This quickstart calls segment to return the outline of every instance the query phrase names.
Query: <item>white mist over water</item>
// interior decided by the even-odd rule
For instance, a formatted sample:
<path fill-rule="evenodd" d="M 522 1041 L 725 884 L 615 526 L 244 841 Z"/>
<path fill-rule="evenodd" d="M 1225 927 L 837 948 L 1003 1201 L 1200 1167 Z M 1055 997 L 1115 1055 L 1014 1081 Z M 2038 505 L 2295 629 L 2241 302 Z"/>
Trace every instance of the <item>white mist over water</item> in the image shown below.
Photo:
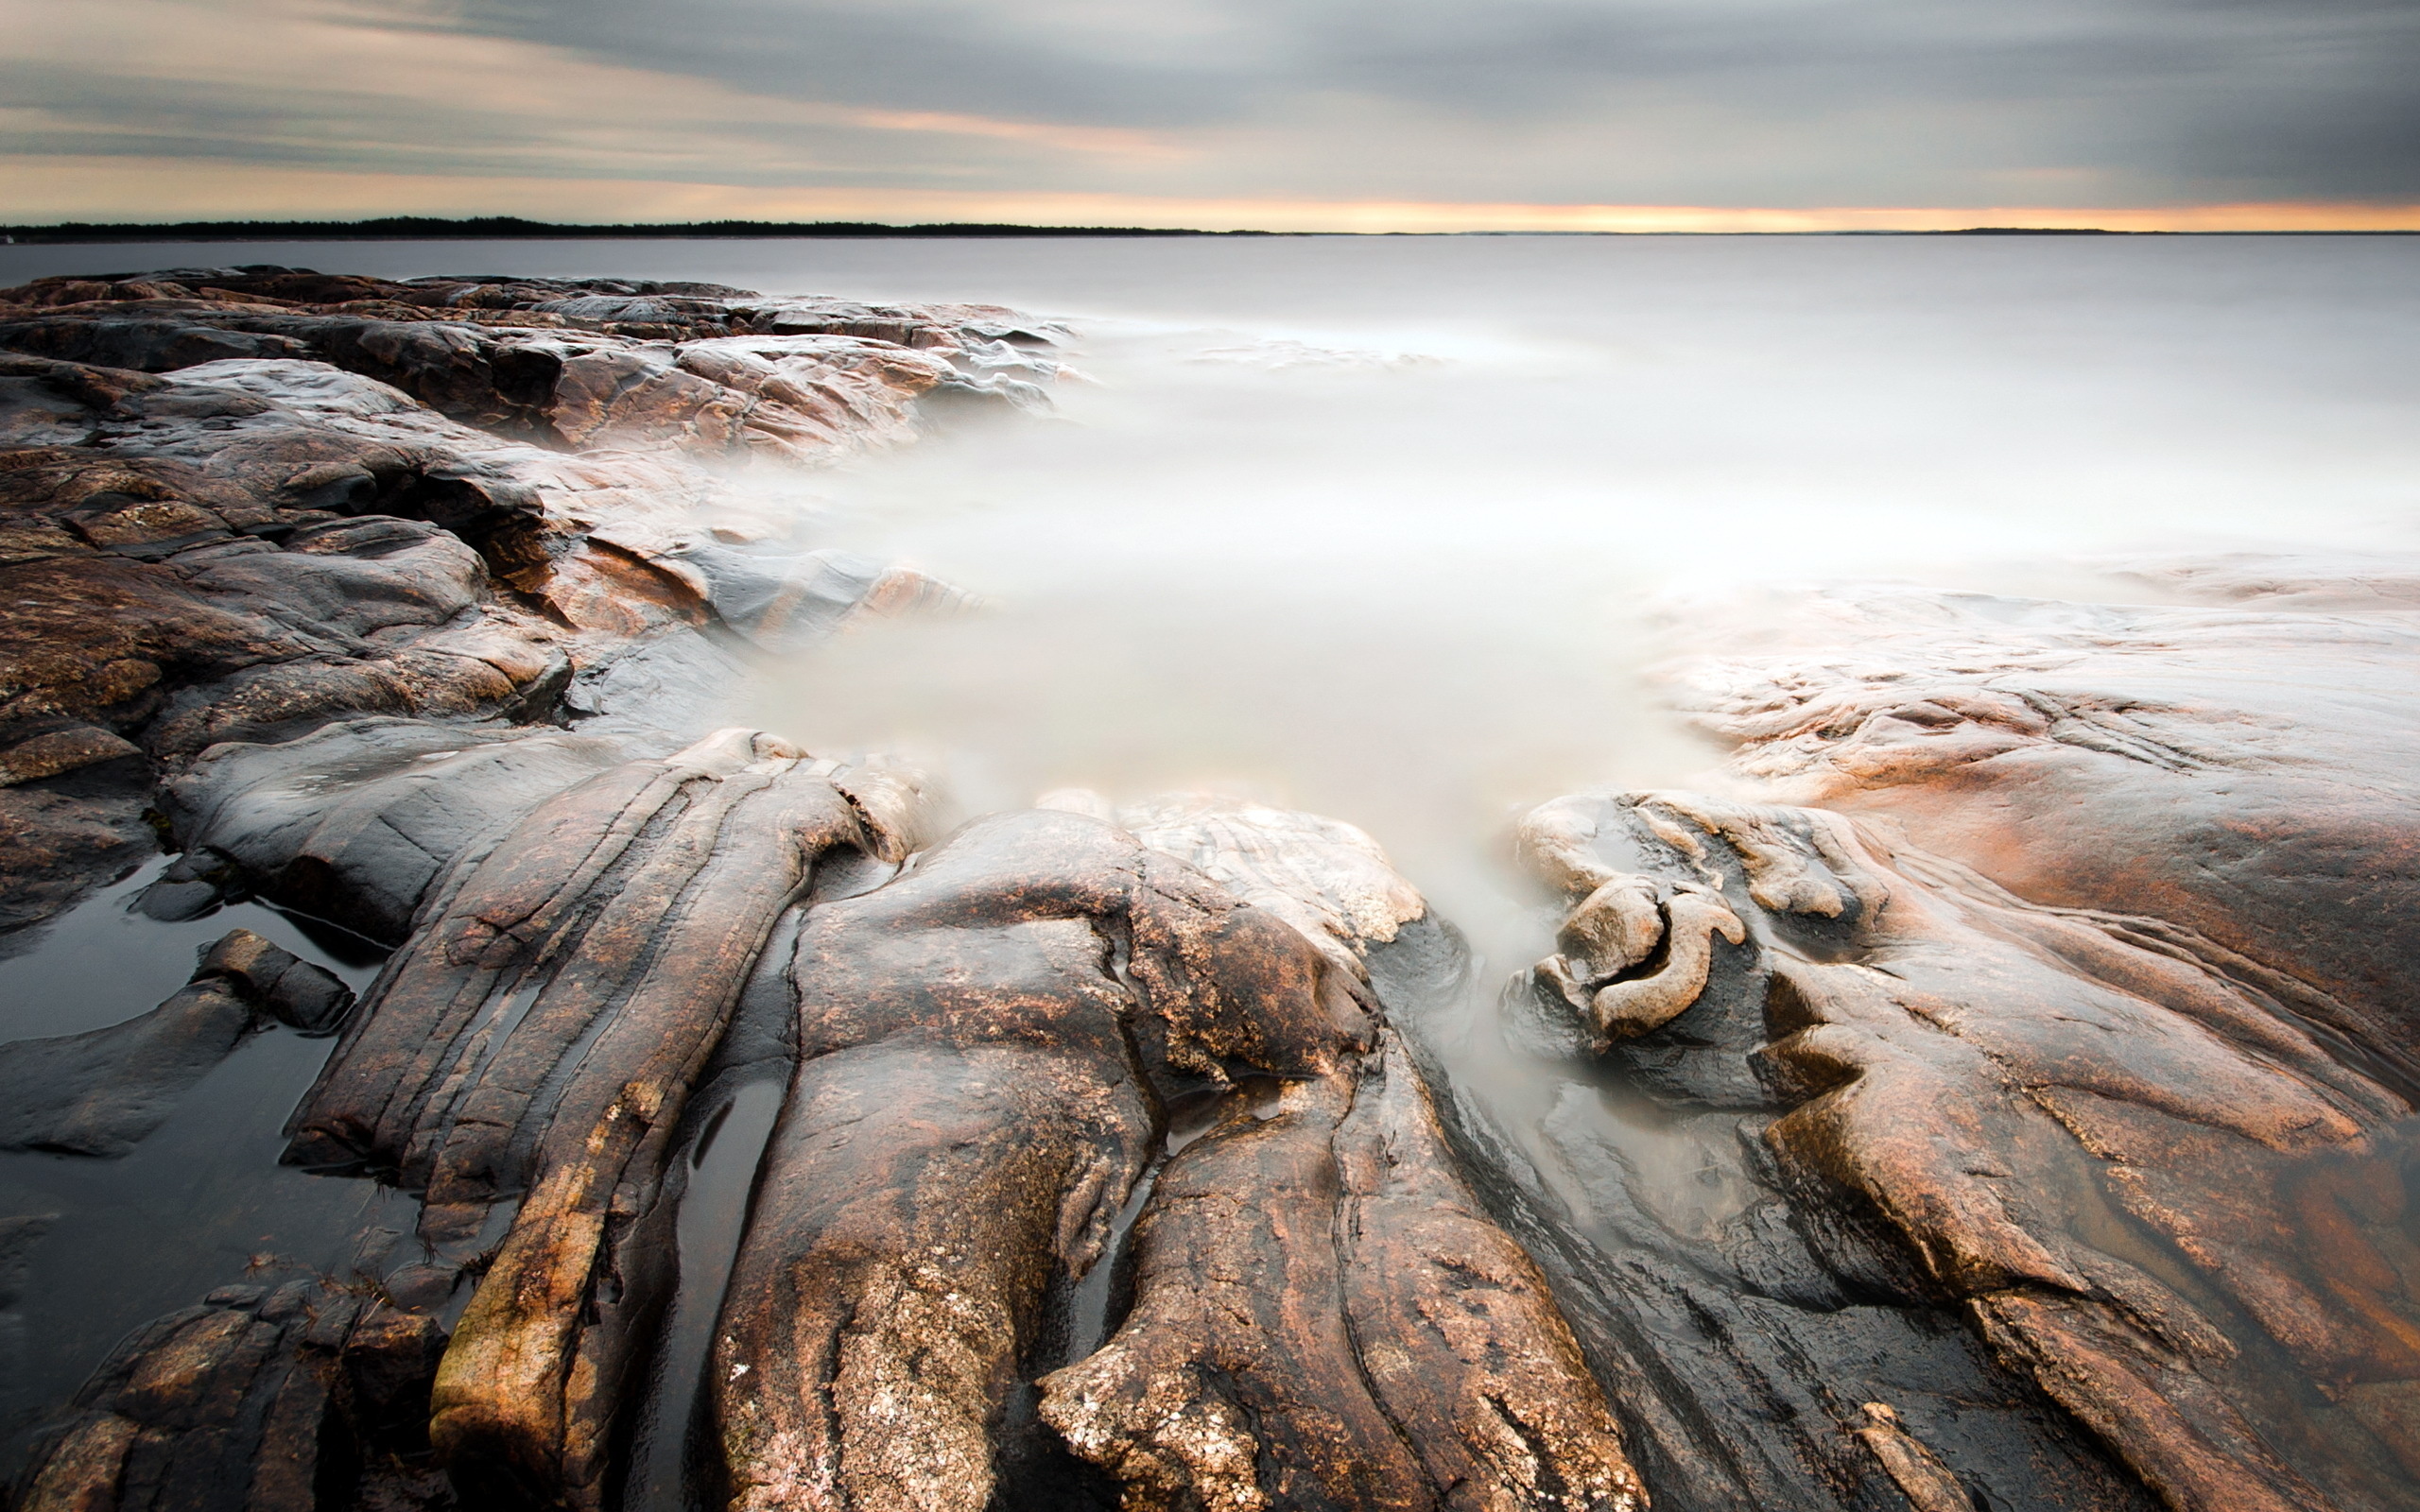
<path fill-rule="evenodd" d="M 1538 941 L 1499 850 L 1517 809 L 1586 784 L 1682 782 L 1715 756 L 1661 710 L 1643 669 L 1673 647 L 1650 632 L 1654 599 L 1760 581 L 1851 576 L 2094 596 L 2146 596 L 2084 564 L 2103 551 L 2420 543 L 2420 239 L 2392 237 L 1467 237 L 488 243 L 0 249 L 9 275 L 242 259 L 402 275 L 488 271 L 714 280 L 775 292 L 1001 301 L 1080 330 L 1055 421 L 986 425 L 818 476 L 830 507 L 814 539 L 908 561 L 984 597 L 992 608 L 959 621 L 873 625 L 771 667 L 734 712 L 829 751 L 895 748 L 933 765 L 969 813 L 1080 783 L 1127 799 L 1179 785 L 1234 789 L 1358 822 L 1507 969 Z"/>
<path fill-rule="evenodd" d="M 819 748 L 899 749 L 934 766 L 968 812 L 1018 804 L 1055 785 L 1094 785 L 1122 799 L 1185 785 L 1237 791 L 1360 823 L 1505 970 L 1543 941 L 1500 851 L 1514 813 L 1584 785 L 1684 783 L 1715 755 L 1660 708 L 1645 669 L 1674 647 L 1650 622 L 1661 597 L 1779 578 L 1876 577 L 2091 596 L 2146 596 L 2083 564 L 2097 552 L 2272 543 L 2308 546 L 2409 540 L 2420 490 L 2411 338 L 2420 335 L 2420 243 L 2377 241 L 1491 240 L 953 246 L 955 267 L 875 285 L 889 292 L 982 294 L 1073 320 L 1083 335 L 1055 422 L 995 426 L 854 464 L 827 480 L 833 540 L 921 567 L 990 599 L 990 611 L 941 624 L 872 626 L 770 670 L 742 713 Z"/>

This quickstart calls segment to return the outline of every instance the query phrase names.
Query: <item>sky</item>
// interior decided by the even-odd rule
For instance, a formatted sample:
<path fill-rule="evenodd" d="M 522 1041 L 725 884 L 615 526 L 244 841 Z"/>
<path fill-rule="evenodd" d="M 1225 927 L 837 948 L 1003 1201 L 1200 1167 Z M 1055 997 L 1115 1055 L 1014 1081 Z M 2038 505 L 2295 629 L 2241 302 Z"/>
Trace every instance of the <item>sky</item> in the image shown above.
<path fill-rule="evenodd" d="M 1876 230 L 2007 223 L 2154 229 L 2420 228 L 2420 0 L 0 0 L 0 220 L 506 214 L 585 221 L 851 218 L 1321 230 Z"/>

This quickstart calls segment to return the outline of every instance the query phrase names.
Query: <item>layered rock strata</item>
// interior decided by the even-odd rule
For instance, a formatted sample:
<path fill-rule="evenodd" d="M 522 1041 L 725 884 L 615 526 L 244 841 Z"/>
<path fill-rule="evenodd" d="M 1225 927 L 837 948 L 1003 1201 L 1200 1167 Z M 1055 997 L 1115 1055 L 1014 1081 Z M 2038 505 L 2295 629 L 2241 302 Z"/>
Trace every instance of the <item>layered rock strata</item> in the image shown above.
<path fill-rule="evenodd" d="M 662 1352 L 677 1274 L 685 1102 L 715 1070 L 774 1055 L 792 1064 L 699 1383 L 721 1467 L 707 1494 L 735 1507 L 982 1508 L 987 1506 L 1626 1508 L 1645 1505 L 1612 1417 L 1539 1271 L 1461 1181 L 1416 1066 L 1384 1019 L 1362 953 L 1424 918 L 1425 905 L 1359 833 L 1304 816 L 1193 799 L 1129 811 L 1158 849 L 1103 818 L 1050 809 L 978 821 L 884 884 L 912 835 L 914 792 L 897 779 L 810 762 L 765 737 L 732 730 L 671 757 L 621 764 L 571 786 L 456 858 L 293 1123 L 292 1160 L 372 1172 L 424 1197 L 419 1232 L 375 1286 L 427 1366 L 391 1390 L 426 1393 L 425 1435 L 373 1463 L 351 1446 L 367 1431 L 326 1402 L 350 1336 L 320 1294 L 227 1295 L 129 1345 L 31 1472 L 27 1505 L 153 1505 L 142 1435 L 304 1389 L 324 1452 L 397 1481 L 387 1505 L 456 1488 L 483 1504 L 612 1505 L 648 1357 Z M 268 1428 L 195 1449 L 225 1485 L 258 1486 L 301 1452 Z M 1084 1336 L 1072 1298 L 1090 1272 L 1115 1264 L 1131 1297 L 1106 1343 Z M 202 1333 L 243 1366 L 180 1365 Z M 130 1386 L 166 1373 L 189 1383 L 167 1404 Z M 445 1337 L 446 1292 L 467 1282 L 470 1300 Z M 1240 898 L 1191 857 L 1305 922 Z"/>
<path fill-rule="evenodd" d="M 1176 1098 L 1213 1099 L 1208 1125 L 1159 1168 L 1130 1241 L 1132 1310 L 1103 1349 L 1036 1382 L 1039 1418 L 1120 1487 L 1125 1507 L 1629 1506 L 1638 1492 L 1609 1415 L 1534 1267 L 1462 1191 L 1438 1139 L 1417 1074 L 1380 1026 L 1360 974 L 1318 942 L 1167 852 L 1238 856 L 1236 836 L 1309 855 L 1327 874 L 1382 873 L 1364 912 L 1417 900 L 1367 847 L 1321 855 L 1298 837 L 1332 831 L 1291 814 L 1261 832 L 1240 806 L 1160 850 L 1094 817 L 1049 812 L 983 821 L 877 892 L 812 911 L 795 950 L 801 1058 L 724 1308 L 711 1379 L 735 1507 L 980 1508 L 991 1504 L 1012 1399 L 1046 1352 L 1046 1303 L 1102 1259 L 1116 1213 L 1153 1162 Z M 1305 889 L 1287 895 L 1297 914 L 1322 901 Z"/>
<path fill-rule="evenodd" d="M 1471 1108 L 1564 1288 L 1585 1336 L 1666 1362 L 1609 1383 L 1642 1423 L 1646 1471 L 1702 1465 L 1701 1505 L 1769 1504 L 1802 1489 L 1811 1442 L 1691 1415 L 1752 1390 L 1795 1396 L 1834 1428 L 1819 1484 L 1839 1503 L 1860 1505 L 1881 1477 L 1912 1505 L 2130 1505 L 2146 1494 L 2177 1509 L 2411 1506 L 2420 1259 L 2410 1213 L 2411 1024 L 2395 988 L 2413 974 L 2409 672 L 2420 662 L 2408 611 L 2330 614 L 2261 607 L 2238 567 L 2227 610 L 2121 610 L 1883 594 L 1820 598 L 1798 627 L 1808 651 L 1691 662 L 1679 674 L 1713 726 L 1741 742 L 1734 776 L 1789 805 L 1667 792 L 1561 799 L 1524 822 L 1524 852 L 1568 903 L 1558 949 L 1507 997 L 1511 1026 L 1532 1052 L 1602 1064 L 1662 1132 L 1622 1133 L 1569 1089 L 1546 1118 Z M 1661 1314 L 1642 1257 L 1686 1264 L 1689 1321 Z M 1962 1408 L 1914 1368 L 1928 1355 L 1963 1358 Z M 1714 1189 L 1691 1196 L 1655 1167 L 1678 1150 Z M 1681 1353 L 1694 1333 L 1738 1363 L 1709 1370 Z"/>
<path fill-rule="evenodd" d="M 591 839 L 622 858 L 590 882 L 654 886 L 667 909 L 694 892 L 744 926 L 640 919 L 565 874 L 570 948 L 598 972 L 481 1020 L 485 1047 L 450 1067 L 490 1144 L 421 1129 L 441 1147 L 406 1179 L 441 1189 L 423 1232 L 367 1232 L 338 1289 L 365 1290 L 444 1340 L 464 1257 L 488 1268 L 531 1182 L 553 1178 L 551 1245 L 659 1174 L 540 1130 L 587 1115 L 615 1128 L 646 1064 L 667 1138 L 695 1060 L 712 1050 L 764 919 L 786 910 L 830 847 L 898 856 L 910 798 L 878 771 L 846 783 L 775 744 L 686 750 L 753 653 L 829 633 L 857 615 L 957 610 L 964 597 L 914 574 L 811 546 L 794 470 L 908 438 L 964 412 L 1041 406 L 1052 333 L 1000 311 L 763 300 L 737 290 L 459 281 L 406 286 L 255 267 L 31 285 L 0 301 L 0 931 L 40 921 L 171 843 L 183 852 L 140 897 L 140 912 L 181 920 L 251 895 L 389 946 L 442 920 L 448 885 L 490 903 L 515 885 L 480 866 L 561 862 L 519 824 L 537 809 L 567 834 L 592 815 L 562 800 L 590 778 L 652 761 L 619 830 Z M 17 1097 L 6 1135 L 18 1147 L 115 1156 L 158 1125 L 177 1096 L 268 1017 L 318 1033 L 334 1028 L 350 996 L 303 991 L 308 971 L 244 936 L 160 1010 L 94 1035 L 5 1046 Z M 584 1369 L 615 1363 L 621 1325 L 610 1317 L 559 1344 Z M 163 1338 L 112 1367 L 129 1381 L 184 1371 L 182 1346 Z M 357 1074 L 404 1008 L 357 1020 L 336 1066 Z M 252 1419 L 256 1390 L 211 1385 L 191 1411 Z M 536 1108 L 520 1143 L 478 1122 L 516 1096 Z M 313 1127 L 315 1158 L 404 1161 Z M 40 1213 L 9 1223 L 14 1258 L 53 1225 Z M 57 1492 L 76 1504 L 116 1505 L 102 1477 Z M 446 991 L 443 966 L 404 974 L 403 995 Z M 452 989 L 513 971 L 497 946 Z M 119 1478 L 128 1506 L 182 1493 Z M 342 1468 L 318 1473 L 319 1494 L 349 1505 Z M 593 1037 L 544 1038 L 584 1013 Z M 272 1451 L 238 1435 L 227 1463 Z M 611 955 L 597 919 L 639 957 Z"/>
<path fill-rule="evenodd" d="M 1484 1212 L 1445 1143 L 1421 1074 L 1394 1028 L 1320 1074 L 1247 1085 L 1203 1110 L 1155 1177 L 1130 1241 L 1132 1308 L 1100 1350 L 1041 1380 L 1040 1416 L 1080 1454 L 1115 1476 L 1129 1508 L 1628 1508 L 1646 1504 L 1611 1415 L 1534 1262 Z M 1187 795 L 1117 811 L 1132 833 L 1289 920 L 1340 975 L 1367 984 L 1366 954 L 1426 919 L 1426 904 L 1362 833 L 1330 819 Z"/>
<path fill-rule="evenodd" d="M 426 1451 L 427 1380 L 443 1334 L 433 1319 L 398 1311 L 378 1300 L 306 1280 L 275 1289 L 242 1284 L 216 1290 L 198 1306 L 159 1320 L 125 1342 L 81 1391 L 16 1503 L 26 1512 L 313 1512 L 333 1507 L 420 1508 L 451 1505 L 453 1501 Z"/>
<path fill-rule="evenodd" d="M 808 893 L 820 865 L 838 853 L 894 865 L 908 850 L 911 793 L 881 774 L 838 770 L 767 737 L 735 730 L 666 758 L 620 765 L 556 795 L 507 832 L 462 853 L 294 1120 L 288 1160 L 316 1168 L 374 1170 L 424 1199 L 419 1235 L 440 1269 L 478 1263 L 485 1275 L 456 1332 L 436 1387 L 432 1439 L 460 1478 L 593 1503 L 624 1370 L 657 1297 L 647 1278 L 666 1261 L 650 1215 L 685 1097 L 716 1049 L 775 918 Z"/>
<path fill-rule="evenodd" d="M 403 391 L 438 412 L 475 426 L 578 451 L 666 441 L 712 452 L 761 452 L 802 460 L 912 432 L 909 403 L 937 394 L 974 403 L 1034 403 L 1041 396 L 1026 385 L 1054 369 L 1031 352 L 1065 338 L 1064 331 L 994 306 L 884 306 L 812 298 L 769 299 L 729 286 L 612 281 L 420 279 L 401 282 L 255 266 L 92 279 L 52 278 L 0 292 L 0 348 L 99 367 L 160 373 L 222 360 L 305 360 L 328 364 Z"/>
<path fill-rule="evenodd" d="M 38 920 L 143 855 L 145 790 L 216 744 L 272 744 L 359 719 L 586 723 L 645 737 L 701 733 L 747 653 L 828 633 L 854 614 L 954 610 L 964 597 L 909 572 L 804 544 L 788 469 L 908 438 L 954 406 L 1038 407 L 1057 365 L 1035 352 L 1059 333 L 984 307 L 864 307 L 825 301 L 769 301 L 717 287 L 441 280 L 402 284 L 259 267 L 36 283 L 0 299 L 0 930 Z M 410 905 L 397 898 L 347 900 L 391 940 Z M 751 456 L 783 465 L 742 496 L 727 473 Z"/>
<path fill-rule="evenodd" d="M 1589 793 L 1533 812 L 1519 850 L 1564 903 L 1556 948 L 1504 996 L 1509 1049 L 1463 1041 L 1460 944 L 1366 835 L 1327 819 L 1198 795 L 1127 806 L 1072 791 L 926 845 L 917 779 L 698 722 L 740 659 L 877 612 L 959 607 L 941 584 L 822 551 L 723 478 L 899 440 L 951 408 L 1029 405 L 1053 332 L 980 307 L 869 308 L 694 285 L 360 280 L 263 267 L 44 283 L 0 295 L 0 926 L 40 919 L 173 837 L 184 853 L 139 901 L 172 920 L 250 894 L 397 949 L 357 1010 L 333 977 L 239 930 L 160 1008 L 92 1034 L 0 1045 L 12 1160 L 128 1155 L 195 1080 L 268 1022 L 344 1037 L 289 1125 L 292 1160 L 400 1191 L 337 1276 L 225 1289 L 132 1336 L 50 1428 L 15 1494 L 25 1507 L 1258 1508 L 1717 1508 L 2392 1510 L 2420 1505 L 2420 1223 L 2413 1219 L 2415 637 L 2410 563 L 2232 558 L 2124 569 L 2209 608 L 2123 609 L 1869 591 L 1816 597 L 1774 645 L 1707 631 L 1682 696 L 1737 748 L 1720 793 Z M 0 1217 L 0 1362 L 20 1349 L 26 1263 L 60 1217 Z"/>

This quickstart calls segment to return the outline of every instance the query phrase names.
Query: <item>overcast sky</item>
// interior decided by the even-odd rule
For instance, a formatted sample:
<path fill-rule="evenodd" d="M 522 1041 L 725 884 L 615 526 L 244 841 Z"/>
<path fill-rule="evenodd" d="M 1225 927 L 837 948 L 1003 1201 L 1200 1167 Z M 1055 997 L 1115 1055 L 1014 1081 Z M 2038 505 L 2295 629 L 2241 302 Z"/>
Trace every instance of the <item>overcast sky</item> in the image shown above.
<path fill-rule="evenodd" d="M 1146 221 L 1211 207 L 1380 205 L 1498 216 L 1530 207 L 2026 207 L 2360 206 L 2391 219 L 2420 201 L 2420 0 L 0 0 L 0 168 L 15 219 L 61 215 L 508 212 L 611 218 L 700 215 L 1047 213 Z"/>

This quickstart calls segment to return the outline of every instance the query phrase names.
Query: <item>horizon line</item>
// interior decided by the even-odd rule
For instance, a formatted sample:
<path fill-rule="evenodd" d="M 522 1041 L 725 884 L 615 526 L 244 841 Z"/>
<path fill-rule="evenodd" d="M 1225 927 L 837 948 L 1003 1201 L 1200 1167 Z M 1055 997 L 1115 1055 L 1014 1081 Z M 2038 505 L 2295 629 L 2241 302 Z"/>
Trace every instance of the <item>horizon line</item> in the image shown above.
<path fill-rule="evenodd" d="M 2090 224 L 1979 224 L 1935 226 L 1743 225 L 1429 228 L 1223 228 L 982 221 L 779 220 L 746 218 L 608 222 L 547 221 L 511 215 L 437 216 L 407 214 L 344 219 L 71 220 L 0 226 L 0 239 L 11 245 L 102 245 L 150 240 L 204 243 L 296 240 L 512 240 L 646 238 L 726 239 L 937 237 L 1217 237 L 1518 235 L 2396 235 L 2420 233 L 2420 225 L 2112 226 Z"/>
<path fill-rule="evenodd" d="M 666 180 L 590 180 L 259 167 L 222 163 L 78 155 L 38 158 L 0 153 L 0 198 L 28 232 L 63 223 L 115 226 L 509 217 L 569 225 L 690 225 L 721 222 L 986 225 L 1091 231 L 1263 232 L 1268 233 L 1942 232 L 1995 228 L 2121 232 L 2315 232 L 2420 231 L 2420 203 L 2315 199 L 2092 205 L 1991 202 L 1963 204 L 1763 206 L 1144 194 L 1067 190 L 780 187 Z"/>

